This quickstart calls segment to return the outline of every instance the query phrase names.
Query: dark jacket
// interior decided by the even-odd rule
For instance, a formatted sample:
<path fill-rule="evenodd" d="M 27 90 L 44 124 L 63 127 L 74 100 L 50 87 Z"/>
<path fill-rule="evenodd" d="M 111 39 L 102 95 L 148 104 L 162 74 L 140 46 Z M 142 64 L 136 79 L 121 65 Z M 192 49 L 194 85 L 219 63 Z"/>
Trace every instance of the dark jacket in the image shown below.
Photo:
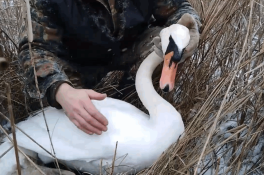
<path fill-rule="evenodd" d="M 97 65 L 102 66 L 117 63 L 119 59 L 122 55 L 121 50 L 128 47 L 135 39 L 139 35 L 148 27 L 152 18 L 156 20 L 155 24 L 166 27 L 177 22 L 184 13 L 191 13 L 200 25 L 200 19 L 196 12 L 186 0 L 30 0 L 33 31 L 32 53 L 35 64 L 41 98 L 45 96 L 54 96 L 54 90 L 62 82 L 70 82 L 68 78 L 56 60 L 60 59 L 81 65 Z M 23 68 L 24 72 L 26 91 L 31 98 L 38 98 L 33 69 L 31 62 L 27 37 L 27 25 L 23 25 L 21 29 L 19 41 L 19 60 Z"/>

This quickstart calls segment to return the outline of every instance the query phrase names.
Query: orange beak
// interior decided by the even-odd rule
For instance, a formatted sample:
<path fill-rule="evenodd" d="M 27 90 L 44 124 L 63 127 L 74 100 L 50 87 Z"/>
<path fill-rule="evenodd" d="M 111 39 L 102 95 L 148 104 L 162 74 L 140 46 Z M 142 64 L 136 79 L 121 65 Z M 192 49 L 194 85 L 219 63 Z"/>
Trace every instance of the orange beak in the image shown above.
<path fill-rule="evenodd" d="M 172 91 L 174 87 L 176 74 L 178 65 L 178 63 L 175 63 L 171 61 L 171 59 L 174 53 L 172 52 L 169 53 L 165 55 L 163 67 L 161 76 L 160 81 L 160 87 L 164 92 L 168 92 Z"/>

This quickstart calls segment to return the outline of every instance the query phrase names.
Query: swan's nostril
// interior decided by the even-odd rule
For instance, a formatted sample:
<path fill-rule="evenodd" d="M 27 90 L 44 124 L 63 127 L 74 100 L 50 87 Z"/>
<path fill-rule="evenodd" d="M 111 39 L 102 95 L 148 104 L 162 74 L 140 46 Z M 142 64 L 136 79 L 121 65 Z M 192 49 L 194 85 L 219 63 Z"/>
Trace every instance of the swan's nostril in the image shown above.
<path fill-rule="evenodd" d="M 162 91 L 166 93 L 169 92 L 169 87 L 168 83 L 165 87 L 165 88 L 162 89 Z"/>

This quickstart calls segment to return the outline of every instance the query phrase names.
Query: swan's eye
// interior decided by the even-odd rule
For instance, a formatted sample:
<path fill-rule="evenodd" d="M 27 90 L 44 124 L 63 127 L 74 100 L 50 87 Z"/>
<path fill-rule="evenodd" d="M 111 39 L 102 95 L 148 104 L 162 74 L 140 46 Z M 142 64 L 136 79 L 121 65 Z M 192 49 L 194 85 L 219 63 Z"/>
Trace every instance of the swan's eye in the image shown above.
<path fill-rule="evenodd" d="M 165 54 L 166 55 L 171 52 L 173 52 L 173 56 L 171 58 L 171 62 L 175 62 L 176 63 L 180 61 L 182 56 L 180 53 L 180 52 L 177 45 L 171 36 L 169 38 L 169 43 L 166 51 Z M 170 64 L 171 66 L 171 63 Z"/>

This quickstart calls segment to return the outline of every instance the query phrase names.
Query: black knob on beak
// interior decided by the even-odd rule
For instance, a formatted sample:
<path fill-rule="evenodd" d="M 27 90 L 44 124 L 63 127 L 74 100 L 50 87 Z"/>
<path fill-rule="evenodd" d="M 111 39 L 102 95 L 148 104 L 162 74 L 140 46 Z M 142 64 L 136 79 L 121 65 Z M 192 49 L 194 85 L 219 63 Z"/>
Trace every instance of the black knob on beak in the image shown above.
<path fill-rule="evenodd" d="M 169 92 L 169 85 L 167 84 L 164 89 L 161 90 L 166 93 Z"/>

